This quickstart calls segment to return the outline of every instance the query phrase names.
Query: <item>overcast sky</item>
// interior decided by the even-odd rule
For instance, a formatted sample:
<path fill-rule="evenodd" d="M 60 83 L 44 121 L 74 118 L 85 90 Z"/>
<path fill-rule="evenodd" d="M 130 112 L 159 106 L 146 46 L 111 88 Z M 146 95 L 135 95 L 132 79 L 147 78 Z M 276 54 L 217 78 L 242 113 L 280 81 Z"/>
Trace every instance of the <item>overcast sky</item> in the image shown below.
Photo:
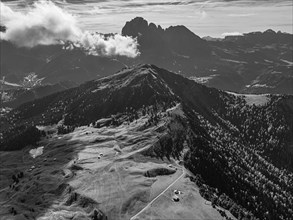
<path fill-rule="evenodd" d="M 263 31 L 267 29 L 279 30 L 291 33 L 293 32 L 292 27 L 292 1 L 282 0 L 266 0 L 262 1 L 240 0 L 213 0 L 209 1 L 193 0 L 92 0 L 69 0 L 65 1 L 62 0 L 53 2 L 77 16 L 80 24 L 84 29 L 107 33 L 111 32 L 120 33 L 122 28 L 126 22 L 137 16 L 143 17 L 149 21 L 160 25 L 164 28 L 173 25 L 185 25 L 195 33 L 201 37 L 205 36 L 220 37 L 228 33 L 243 33 L 255 31 Z M 26 0 L 20 0 L 18 1 L 4 2 L 11 7 L 18 10 L 26 10 L 30 1 Z"/>

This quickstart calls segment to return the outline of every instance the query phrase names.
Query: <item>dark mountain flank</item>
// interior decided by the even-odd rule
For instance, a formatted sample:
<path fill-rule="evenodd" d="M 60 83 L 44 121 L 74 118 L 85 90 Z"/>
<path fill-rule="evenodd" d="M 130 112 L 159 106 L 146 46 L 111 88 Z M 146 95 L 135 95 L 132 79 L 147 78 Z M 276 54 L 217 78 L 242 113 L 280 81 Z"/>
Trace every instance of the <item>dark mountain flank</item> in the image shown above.
<path fill-rule="evenodd" d="M 293 159 L 293 97 L 289 95 L 242 95 L 234 93 L 229 93 L 199 84 L 187 78 L 152 65 L 141 65 L 131 68 L 125 68 L 113 75 L 85 83 L 78 87 L 63 91 L 22 105 L 1 118 L 1 129 L 2 137 L 0 141 L 1 150 L 7 151 L 24 149 L 28 144 L 34 145 L 47 134 L 39 131 L 38 127 L 58 124 L 58 133 L 69 133 L 80 126 L 85 125 L 92 127 L 109 127 L 117 129 L 126 124 L 146 116 L 147 120 L 139 129 L 140 132 L 148 132 L 150 127 L 165 123 L 156 129 L 158 142 L 138 153 L 151 158 L 182 158 L 182 164 L 195 175 L 189 178 L 200 187 L 200 193 L 215 205 L 219 205 L 230 211 L 237 219 L 290 219 L 293 213 L 292 207 L 293 203 Z M 166 117 L 175 115 L 169 124 Z M 136 22 L 144 22 L 145 27 L 152 28 L 139 18 Z"/>

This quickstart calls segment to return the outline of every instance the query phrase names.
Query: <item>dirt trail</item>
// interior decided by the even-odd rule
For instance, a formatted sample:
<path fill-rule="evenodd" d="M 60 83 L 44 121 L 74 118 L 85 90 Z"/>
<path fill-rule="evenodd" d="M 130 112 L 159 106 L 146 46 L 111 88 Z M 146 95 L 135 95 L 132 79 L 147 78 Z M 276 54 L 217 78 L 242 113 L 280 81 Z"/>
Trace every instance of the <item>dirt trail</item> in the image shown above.
<path fill-rule="evenodd" d="M 185 171 L 183 168 L 182 172 L 184 172 L 175 180 L 164 190 L 157 196 L 145 206 L 142 210 L 132 217 L 131 216 L 130 220 L 134 220 L 143 212 L 148 208 L 161 196 L 171 187 L 180 179 L 185 175 Z"/>

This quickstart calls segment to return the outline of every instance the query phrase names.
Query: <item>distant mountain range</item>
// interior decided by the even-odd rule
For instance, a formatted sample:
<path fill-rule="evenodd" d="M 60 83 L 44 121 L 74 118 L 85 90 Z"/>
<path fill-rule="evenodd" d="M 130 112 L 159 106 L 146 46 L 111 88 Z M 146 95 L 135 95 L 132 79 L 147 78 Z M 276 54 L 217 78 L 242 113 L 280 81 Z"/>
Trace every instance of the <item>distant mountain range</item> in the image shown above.
<path fill-rule="evenodd" d="M 109 75 L 126 66 L 136 65 L 140 63 L 151 63 L 191 78 L 205 85 L 228 91 L 251 93 L 293 94 L 293 78 L 292 74 L 293 62 L 292 34 L 277 32 L 270 30 L 245 34 L 241 36 L 228 36 L 223 39 L 201 38 L 183 26 L 172 26 L 166 29 L 148 22 L 142 18 L 138 17 L 126 23 L 121 34 L 137 38 L 141 54 L 138 58 L 114 57 L 98 57 L 85 54 L 77 48 L 70 50 L 65 50 L 61 45 L 47 46 L 39 46 L 31 49 L 23 48 L 18 48 L 6 41 L 0 41 L 1 59 L 0 66 L 2 75 L 5 75 L 8 82 L 17 83 L 29 72 L 34 72 L 41 77 L 45 77 L 44 83 L 56 83 L 70 80 L 79 84 L 88 80 L 95 79 Z M 3 26 L 0 31 L 6 31 Z"/>
<path fill-rule="evenodd" d="M 37 99 L 44 97 L 48 95 L 68 89 L 76 86 L 79 84 L 74 83 L 71 81 L 66 81 L 60 82 L 53 84 L 48 84 L 36 86 L 32 88 L 25 88 L 21 85 L 2 82 L 0 81 L 0 89 L 1 87 L 1 82 L 2 84 L 3 90 L 5 91 L 2 95 L 2 107 L 4 107 L 15 108 L 24 103 Z"/>
<path fill-rule="evenodd" d="M 242 36 L 229 36 L 224 39 L 216 41 L 207 41 L 202 39 L 183 26 L 172 26 L 164 30 L 159 26 L 148 22 L 142 18 L 136 18 L 126 24 L 122 30 L 122 34 L 138 38 L 142 55 L 137 59 L 143 62 L 152 63 L 175 72 L 180 73 L 199 82 L 209 86 L 225 90 L 250 93 L 287 93 L 292 94 L 293 84 L 292 72 L 293 68 L 293 49 L 292 45 L 293 35 L 269 30 L 263 32 L 256 32 L 245 34 Z"/>
<path fill-rule="evenodd" d="M 98 128 L 103 127 L 107 128 L 120 129 L 128 123 L 145 117 L 149 120 L 139 128 L 139 132 L 148 132 L 150 127 L 154 126 L 158 123 L 167 123 L 163 126 L 157 128 L 158 144 L 150 146 L 139 154 L 147 157 L 166 158 L 176 158 L 183 154 L 183 164 L 195 175 L 201 175 L 191 179 L 202 187 L 200 193 L 214 204 L 219 205 L 230 211 L 237 219 L 245 216 L 250 219 L 288 219 L 293 215 L 292 204 L 293 139 L 293 95 L 241 95 L 234 93 L 229 93 L 202 85 L 182 76 L 157 67 L 153 65 L 140 65 L 133 68 L 126 68 L 113 75 L 101 79 L 90 81 L 79 86 L 24 104 L 2 117 L 0 121 L 1 134 L 0 149 L 6 151 L 23 149 L 29 143 L 34 145 L 39 139 L 38 128 L 57 124 L 63 126 L 61 132 L 70 133 L 77 127 L 85 125 Z M 170 114 L 170 109 L 175 109 L 174 121 L 168 123 Z"/>

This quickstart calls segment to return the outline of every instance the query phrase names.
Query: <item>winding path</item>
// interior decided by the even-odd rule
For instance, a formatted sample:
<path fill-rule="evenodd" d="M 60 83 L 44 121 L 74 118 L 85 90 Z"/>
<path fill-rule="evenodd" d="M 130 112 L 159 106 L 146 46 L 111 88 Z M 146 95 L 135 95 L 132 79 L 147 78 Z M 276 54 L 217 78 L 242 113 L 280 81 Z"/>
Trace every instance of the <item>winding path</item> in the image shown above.
<path fill-rule="evenodd" d="M 153 204 L 151 203 L 153 203 L 161 196 L 171 187 L 180 179 L 185 175 L 185 171 L 186 170 L 182 169 L 183 173 L 175 180 L 163 191 L 151 201 L 139 212 L 137 214 L 130 218 L 130 220 L 134 220 L 143 212 Z"/>

